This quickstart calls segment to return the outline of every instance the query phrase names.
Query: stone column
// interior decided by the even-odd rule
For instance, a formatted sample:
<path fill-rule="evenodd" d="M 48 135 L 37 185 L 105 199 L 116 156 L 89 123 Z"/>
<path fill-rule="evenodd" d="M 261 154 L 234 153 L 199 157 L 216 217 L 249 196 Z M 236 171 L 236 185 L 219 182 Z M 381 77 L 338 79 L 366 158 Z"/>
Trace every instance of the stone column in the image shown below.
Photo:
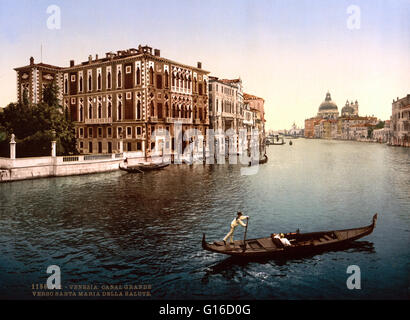
<path fill-rule="evenodd" d="M 51 142 L 52 146 L 52 150 L 51 155 L 52 157 L 56 157 L 56 141 L 53 141 Z"/>
<path fill-rule="evenodd" d="M 15 135 L 13 134 L 11 135 L 10 146 L 10 159 L 16 159 L 16 148 Z"/>

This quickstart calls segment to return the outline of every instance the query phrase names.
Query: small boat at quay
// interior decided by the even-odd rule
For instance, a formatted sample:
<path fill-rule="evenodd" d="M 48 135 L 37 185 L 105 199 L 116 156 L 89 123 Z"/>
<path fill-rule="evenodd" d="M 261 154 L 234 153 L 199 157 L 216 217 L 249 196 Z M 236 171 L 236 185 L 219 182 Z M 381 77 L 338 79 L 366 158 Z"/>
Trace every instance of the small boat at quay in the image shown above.
<path fill-rule="evenodd" d="M 148 164 L 140 164 L 133 166 L 125 166 L 125 167 L 120 165 L 119 168 L 121 170 L 125 171 L 129 173 L 142 173 L 142 172 L 158 170 L 163 169 L 169 165 L 168 163 L 161 163 L 159 164 L 152 163 Z"/>
<path fill-rule="evenodd" d="M 343 246 L 342 245 L 366 236 L 372 233 L 375 227 L 377 219 L 377 212 L 373 217 L 371 225 L 357 228 L 307 233 L 294 232 L 283 234 L 291 242 L 291 246 L 284 246 L 280 240 L 273 237 L 274 233 L 269 237 L 264 238 L 237 240 L 232 244 L 227 243 L 226 246 L 223 241 L 216 241 L 212 243 L 207 243 L 205 234 L 203 234 L 202 243 L 202 249 L 209 251 L 246 259 L 249 258 L 261 258 L 266 257 L 279 258 L 306 255 L 314 253 L 319 251 L 334 250 Z"/>
<path fill-rule="evenodd" d="M 267 139 L 265 144 L 269 146 L 270 145 L 283 145 L 287 143 L 282 139 L 281 141 L 276 141 L 275 143 L 275 141 L 271 139 Z"/>

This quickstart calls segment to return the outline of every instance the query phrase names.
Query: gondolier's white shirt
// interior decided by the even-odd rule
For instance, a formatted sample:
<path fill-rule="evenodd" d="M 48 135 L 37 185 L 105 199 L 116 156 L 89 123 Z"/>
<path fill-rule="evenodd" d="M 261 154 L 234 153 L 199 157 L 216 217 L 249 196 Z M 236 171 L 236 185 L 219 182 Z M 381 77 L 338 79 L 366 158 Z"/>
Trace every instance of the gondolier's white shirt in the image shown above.
<path fill-rule="evenodd" d="M 236 217 L 231 223 L 231 228 L 235 228 L 240 224 L 244 227 L 246 227 L 246 224 L 245 224 L 241 221 L 250 217 L 246 216 L 243 216 L 243 214 L 241 217 L 237 219 Z"/>

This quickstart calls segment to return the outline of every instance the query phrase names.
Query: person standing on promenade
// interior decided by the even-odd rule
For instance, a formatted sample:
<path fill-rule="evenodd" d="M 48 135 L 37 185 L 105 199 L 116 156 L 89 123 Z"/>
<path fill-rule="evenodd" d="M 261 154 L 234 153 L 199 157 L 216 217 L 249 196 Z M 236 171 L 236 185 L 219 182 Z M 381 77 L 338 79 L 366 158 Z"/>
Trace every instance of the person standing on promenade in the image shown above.
<path fill-rule="evenodd" d="M 230 242 L 232 245 L 233 241 L 233 237 L 234 233 L 236 227 L 240 224 L 244 227 L 248 226 L 242 222 L 244 221 L 241 220 L 249 219 L 249 216 L 245 216 L 241 213 L 243 212 L 237 212 L 237 215 L 231 223 L 230 231 L 228 233 L 223 240 L 225 246 L 228 238 L 230 238 Z"/>

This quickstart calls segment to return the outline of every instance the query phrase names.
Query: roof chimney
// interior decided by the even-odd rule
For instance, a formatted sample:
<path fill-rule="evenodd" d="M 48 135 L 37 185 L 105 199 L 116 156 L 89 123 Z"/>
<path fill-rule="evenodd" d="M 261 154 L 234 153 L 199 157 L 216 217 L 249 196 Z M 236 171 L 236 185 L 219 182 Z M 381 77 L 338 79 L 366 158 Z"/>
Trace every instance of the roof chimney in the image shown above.
<path fill-rule="evenodd" d="M 96 59 L 94 60 L 98 60 L 98 54 L 96 54 Z"/>
<path fill-rule="evenodd" d="M 92 55 L 89 55 L 88 60 L 89 63 L 93 62 L 92 61 Z"/>
<path fill-rule="evenodd" d="M 160 57 L 160 50 L 159 49 L 155 49 L 154 51 L 154 55 Z"/>
<path fill-rule="evenodd" d="M 34 65 L 34 58 L 32 57 L 30 57 L 30 65 Z"/>
<path fill-rule="evenodd" d="M 202 67 L 202 63 L 201 62 L 197 62 L 197 68 L 201 69 Z"/>
<path fill-rule="evenodd" d="M 74 67 L 74 60 L 70 60 L 70 67 Z"/>

